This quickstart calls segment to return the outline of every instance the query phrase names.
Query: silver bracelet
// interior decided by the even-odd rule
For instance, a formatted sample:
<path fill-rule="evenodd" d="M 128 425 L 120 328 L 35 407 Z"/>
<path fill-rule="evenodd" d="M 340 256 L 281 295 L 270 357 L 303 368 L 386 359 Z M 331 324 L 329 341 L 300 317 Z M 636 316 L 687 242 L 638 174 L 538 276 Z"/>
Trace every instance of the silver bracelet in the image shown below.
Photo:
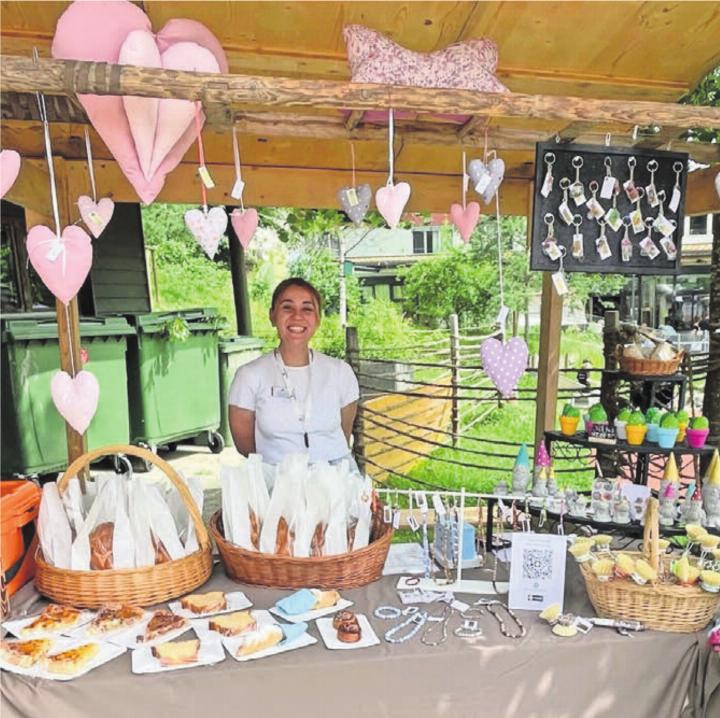
<path fill-rule="evenodd" d="M 395 619 L 401 615 L 401 609 L 391 606 L 379 606 L 374 610 L 373 615 L 377 618 L 385 620 Z"/>

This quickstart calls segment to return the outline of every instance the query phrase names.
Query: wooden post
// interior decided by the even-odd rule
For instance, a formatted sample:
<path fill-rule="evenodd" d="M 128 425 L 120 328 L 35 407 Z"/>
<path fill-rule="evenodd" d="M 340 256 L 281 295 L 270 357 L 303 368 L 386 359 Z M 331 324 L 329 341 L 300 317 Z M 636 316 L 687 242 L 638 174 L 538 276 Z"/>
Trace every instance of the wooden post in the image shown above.
<path fill-rule="evenodd" d="M 358 408 L 353 428 L 353 452 L 361 472 L 365 473 L 365 442 L 363 434 L 363 413 L 362 390 L 361 388 L 358 404 Z M 360 361 L 359 357 L 360 353 L 357 331 L 355 327 L 348 326 L 345 330 L 346 336 L 346 360 L 356 374 L 360 373 Z"/>
<path fill-rule="evenodd" d="M 452 392 L 451 399 L 451 420 L 452 442 L 453 446 L 457 445 L 459 429 L 459 408 L 458 387 L 460 383 L 460 344 L 458 314 L 451 314 L 449 318 L 450 328 L 450 343 L 451 377 Z"/>
<path fill-rule="evenodd" d="M 231 222 L 228 222 L 227 234 L 228 232 L 231 275 L 236 318 L 237 334 L 243 336 L 252 336 L 252 327 L 245 255 L 245 251 L 236 235 Z M 232 212 L 233 207 L 225 207 L 228 212 Z"/>
<path fill-rule="evenodd" d="M 720 442 L 720 213 L 715 213 L 712 219 L 713 244 L 711 262 L 709 316 L 709 366 L 705 383 L 703 409 L 703 415 L 709 420 L 710 426 L 709 445 L 719 446 Z M 706 469 L 710 459 L 704 459 L 702 470 Z"/>
<path fill-rule="evenodd" d="M 601 402 L 608 414 L 609 419 L 613 421 L 618 413 L 617 398 L 617 390 L 618 380 L 610 373 L 618 370 L 618 361 L 615 353 L 617 346 L 621 343 L 619 311 L 615 310 L 607 310 L 604 317 L 603 348 L 605 364 L 601 382 Z"/>
<path fill-rule="evenodd" d="M 559 358 L 563 300 L 556 292 L 549 272 L 543 273 L 538 368 L 538 378 L 535 432 L 535 442 L 537 446 L 544 437 L 544 432 L 555 427 L 559 378 Z"/>

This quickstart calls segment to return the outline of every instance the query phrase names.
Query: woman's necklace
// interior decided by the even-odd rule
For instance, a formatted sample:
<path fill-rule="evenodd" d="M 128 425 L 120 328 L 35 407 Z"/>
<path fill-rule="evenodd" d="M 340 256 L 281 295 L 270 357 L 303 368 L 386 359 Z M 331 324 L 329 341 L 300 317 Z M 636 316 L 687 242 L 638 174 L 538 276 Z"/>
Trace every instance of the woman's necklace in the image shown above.
<path fill-rule="evenodd" d="M 285 390 L 302 429 L 305 448 L 309 448 L 309 435 L 307 429 L 307 423 L 311 409 L 312 367 L 314 356 L 313 350 L 309 350 L 308 376 L 307 390 L 302 409 L 301 409 L 296 390 L 290 379 L 289 373 L 279 350 L 275 349 L 273 353 L 281 375 Z"/>

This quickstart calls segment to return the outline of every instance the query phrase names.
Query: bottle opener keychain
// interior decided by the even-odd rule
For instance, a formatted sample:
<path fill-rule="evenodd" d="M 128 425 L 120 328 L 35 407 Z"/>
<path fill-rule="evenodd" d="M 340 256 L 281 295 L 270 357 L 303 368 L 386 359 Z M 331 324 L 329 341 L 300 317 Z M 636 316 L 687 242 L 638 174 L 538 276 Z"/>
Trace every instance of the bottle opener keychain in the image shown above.
<path fill-rule="evenodd" d="M 610 258 L 612 256 L 612 252 L 608 243 L 606 236 L 606 223 L 604 219 L 599 219 L 598 223 L 600 226 L 600 234 L 595 243 L 598 255 L 602 261 Z"/>
<path fill-rule="evenodd" d="M 589 211 L 588 214 L 588 218 L 601 219 L 605 214 L 605 210 L 597 199 L 597 193 L 599 189 L 599 185 L 597 181 L 593 180 L 589 184 L 589 189 L 591 193 L 591 198 L 587 201 L 586 205 Z"/>
<path fill-rule="evenodd" d="M 664 201 L 665 195 L 664 190 L 661 190 L 658 197 L 658 203 L 659 207 L 658 214 L 654 221 L 653 228 L 665 237 L 669 237 L 676 229 L 676 223 L 667 219 L 664 214 Z"/>
<path fill-rule="evenodd" d="M 584 257 L 584 246 L 583 235 L 581 231 L 582 219 L 581 215 L 575 214 L 573 219 L 573 223 L 575 230 L 573 234 L 571 252 L 572 257 L 577 260 L 582 260 Z"/>
<path fill-rule="evenodd" d="M 645 227 L 645 223 L 640 206 L 640 202 L 645 195 L 643 188 L 635 188 L 636 199 L 634 201 L 635 208 L 630 212 L 630 218 L 634 233 L 637 234 L 642 233 Z"/>
<path fill-rule="evenodd" d="M 563 200 L 559 206 L 558 211 L 562 219 L 565 221 L 568 226 L 572 224 L 573 218 L 573 214 L 569 207 L 568 198 L 568 193 L 570 186 L 570 180 L 566 177 L 564 177 L 560 180 L 559 185 L 563 192 Z"/>
<path fill-rule="evenodd" d="M 680 177 L 684 167 L 683 162 L 678 161 L 673 164 L 673 170 L 676 176 L 672 195 L 668 207 L 669 212 L 677 213 L 681 198 L 680 181 Z"/>
<path fill-rule="evenodd" d="M 567 251 L 565 247 L 561 246 L 559 248 L 560 253 L 559 262 L 559 269 L 551 275 L 552 282 L 557 292 L 558 296 L 565 296 L 569 291 L 564 271 L 564 266 L 563 261 Z"/>
<path fill-rule="evenodd" d="M 623 183 L 623 188 L 630 202 L 636 202 L 639 198 L 639 190 L 636 186 L 634 180 L 634 172 L 637 162 L 636 158 L 634 156 L 629 158 L 627 162 L 630 173 L 629 179 Z"/>
<path fill-rule="evenodd" d="M 575 181 L 570 185 L 569 190 L 570 195 L 575 202 L 576 206 L 580 206 L 586 203 L 586 199 L 583 185 L 580 179 L 580 170 L 584 164 L 584 160 L 581 156 L 577 155 L 572 159 L 572 165 L 576 172 Z"/>
<path fill-rule="evenodd" d="M 652 238 L 652 229 L 654 222 L 653 218 L 648 218 L 645 222 L 648 232 L 647 236 L 640 241 L 639 245 L 641 249 L 641 255 L 653 260 L 660 254 L 660 251 L 655 244 Z"/>
<path fill-rule="evenodd" d="M 618 187 L 618 183 L 616 179 L 612 174 L 612 161 L 611 157 L 607 156 L 604 159 L 604 164 L 606 168 L 606 174 L 604 178 L 600 192 L 600 197 L 603 199 L 611 199 L 615 193 L 616 195 L 616 188 Z"/>
<path fill-rule="evenodd" d="M 654 158 L 647 163 L 646 167 L 650 175 L 650 183 L 645 188 L 648 204 L 653 208 L 657 207 L 660 201 L 655 183 L 655 174 L 658 169 L 658 163 Z"/>
<path fill-rule="evenodd" d="M 560 250 L 555 236 L 554 223 L 554 217 L 551 213 L 547 213 L 544 218 L 544 222 L 548 226 L 546 239 L 542 242 L 542 252 L 552 261 L 558 261 L 561 256 Z"/>
<path fill-rule="evenodd" d="M 630 224 L 631 224 L 629 218 L 625 218 L 625 220 L 621 220 L 621 222 L 624 226 L 624 235 L 621 241 L 621 260 L 626 263 L 631 261 L 632 257 L 633 249 L 632 243 L 629 232 Z"/>
<path fill-rule="evenodd" d="M 552 168 L 556 159 L 554 153 L 548 152 L 545 156 L 544 161 L 547 168 L 540 194 L 545 198 L 549 197 L 553 187 L 554 178 L 552 172 Z"/>
<path fill-rule="evenodd" d="M 623 225 L 623 219 L 617 207 L 617 199 L 619 192 L 619 185 L 618 185 L 612 196 L 612 205 L 605 215 L 605 219 L 609 227 L 616 233 Z"/>

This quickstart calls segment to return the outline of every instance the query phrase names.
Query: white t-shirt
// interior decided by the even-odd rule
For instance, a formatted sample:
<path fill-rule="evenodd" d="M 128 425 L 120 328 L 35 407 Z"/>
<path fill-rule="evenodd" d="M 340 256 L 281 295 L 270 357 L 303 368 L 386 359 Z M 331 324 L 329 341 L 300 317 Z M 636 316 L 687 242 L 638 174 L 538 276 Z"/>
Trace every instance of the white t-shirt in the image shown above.
<path fill-rule="evenodd" d="M 255 436 L 256 450 L 268 464 L 277 464 L 289 453 L 307 452 L 311 462 L 336 460 L 348 454 L 349 448 L 341 426 L 340 409 L 359 399 L 358 381 L 350 366 L 340 360 L 313 350 L 310 365 L 303 367 L 287 367 L 289 384 L 296 394 L 295 407 L 288 393 L 279 363 L 273 352 L 267 353 L 238 369 L 231 385 L 228 401 L 230 405 L 255 412 Z M 304 423 L 298 418 L 298 408 L 301 414 L 308 413 Z M 309 447 L 305 446 L 304 431 L 308 433 Z"/>

